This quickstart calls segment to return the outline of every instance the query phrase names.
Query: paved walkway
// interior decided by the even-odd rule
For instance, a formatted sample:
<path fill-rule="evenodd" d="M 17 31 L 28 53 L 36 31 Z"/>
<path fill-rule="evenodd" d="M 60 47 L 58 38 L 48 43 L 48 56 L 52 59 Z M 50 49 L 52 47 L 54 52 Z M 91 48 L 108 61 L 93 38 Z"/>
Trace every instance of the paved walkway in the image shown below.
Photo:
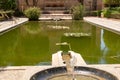
<path fill-rule="evenodd" d="M 12 20 L 2 21 L 0 23 L 0 32 L 2 32 L 16 26 L 25 22 L 29 20 L 26 18 L 16 18 Z"/>
<path fill-rule="evenodd" d="M 101 18 L 95 17 L 84 17 L 84 20 L 90 23 L 94 23 L 93 24 L 101 26 L 101 28 L 104 28 L 109 30 L 118 34 L 120 34 L 120 20 L 114 19 Z"/>

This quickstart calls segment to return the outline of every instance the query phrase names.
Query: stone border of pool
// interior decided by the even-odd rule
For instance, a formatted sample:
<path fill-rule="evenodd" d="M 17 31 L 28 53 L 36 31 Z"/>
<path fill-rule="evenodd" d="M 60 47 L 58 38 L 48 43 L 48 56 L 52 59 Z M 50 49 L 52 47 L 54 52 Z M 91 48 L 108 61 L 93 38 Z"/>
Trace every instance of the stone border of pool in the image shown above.
<path fill-rule="evenodd" d="M 28 18 L 17 18 L 14 20 L 9 20 L 0 22 L 0 33 L 15 27 L 15 26 L 19 25 L 28 21 Z"/>
<path fill-rule="evenodd" d="M 99 25 L 99 27 L 104 28 L 115 33 L 119 34 L 120 36 L 120 20 L 118 19 L 115 20 L 115 19 L 102 18 L 96 17 L 84 17 L 84 21 L 89 22 L 87 23 L 91 23 L 95 25 Z"/>
<path fill-rule="evenodd" d="M 0 68 L 0 80 L 30 80 L 30 79 L 34 74 L 46 69 L 54 67 L 52 66 L 14 66 L 12 67 Z M 120 80 L 120 64 L 103 64 L 101 65 L 84 65 L 84 67 L 89 67 L 94 68 L 105 71 L 117 77 L 118 79 L 119 80 Z M 82 66 L 81 64 L 80 66 Z"/>

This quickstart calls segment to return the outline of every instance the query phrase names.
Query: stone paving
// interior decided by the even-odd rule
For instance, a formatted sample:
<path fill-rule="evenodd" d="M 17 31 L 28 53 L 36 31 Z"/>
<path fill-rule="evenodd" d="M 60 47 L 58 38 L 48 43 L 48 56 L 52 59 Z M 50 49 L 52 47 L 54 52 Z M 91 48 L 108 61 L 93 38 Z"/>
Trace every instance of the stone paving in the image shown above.
<path fill-rule="evenodd" d="M 120 34 L 120 20 L 118 19 L 109 19 L 105 18 L 91 17 L 85 17 L 84 20 L 88 22 L 93 24 L 98 25 L 102 28 L 104 28 L 110 31 L 114 32 L 118 34 Z"/>
<path fill-rule="evenodd" d="M 20 78 L 22 77 L 25 71 L 23 68 L 23 70 L 21 69 L 4 69 L 6 70 L 1 70 L 0 73 L 0 80 L 22 80 Z"/>

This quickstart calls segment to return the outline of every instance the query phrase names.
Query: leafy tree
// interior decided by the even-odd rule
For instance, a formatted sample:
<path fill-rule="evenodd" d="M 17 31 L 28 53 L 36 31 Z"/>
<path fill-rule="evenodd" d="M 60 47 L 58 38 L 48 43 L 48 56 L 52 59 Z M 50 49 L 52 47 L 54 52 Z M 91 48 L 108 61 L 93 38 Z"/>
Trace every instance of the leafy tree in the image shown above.
<path fill-rule="evenodd" d="M 16 9 L 16 0 L 1 0 L 0 3 L 0 8 L 4 10 L 12 10 Z"/>

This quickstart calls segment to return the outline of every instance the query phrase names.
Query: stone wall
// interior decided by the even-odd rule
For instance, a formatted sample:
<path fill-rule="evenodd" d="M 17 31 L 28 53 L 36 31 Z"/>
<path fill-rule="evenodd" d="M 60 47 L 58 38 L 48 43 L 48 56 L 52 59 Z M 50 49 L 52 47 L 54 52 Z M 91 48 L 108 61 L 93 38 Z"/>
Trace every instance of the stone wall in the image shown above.
<path fill-rule="evenodd" d="M 27 0 L 19 0 L 19 8 L 22 12 L 23 11 L 29 7 L 31 7 L 35 6 L 40 7 L 43 11 L 45 7 L 54 7 L 52 8 L 59 7 L 64 7 L 68 9 L 75 5 L 79 4 L 80 2 L 83 3 L 83 4 L 85 8 L 85 10 L 95 10 L 96 9 L 97 10 L 102 9 L 103 5 L 102 0 L 28 0 L 28 3 L 27 1 L 26 3 Z M 32 2 L 35 1 L 36 1 L 36 3 Z"/>

